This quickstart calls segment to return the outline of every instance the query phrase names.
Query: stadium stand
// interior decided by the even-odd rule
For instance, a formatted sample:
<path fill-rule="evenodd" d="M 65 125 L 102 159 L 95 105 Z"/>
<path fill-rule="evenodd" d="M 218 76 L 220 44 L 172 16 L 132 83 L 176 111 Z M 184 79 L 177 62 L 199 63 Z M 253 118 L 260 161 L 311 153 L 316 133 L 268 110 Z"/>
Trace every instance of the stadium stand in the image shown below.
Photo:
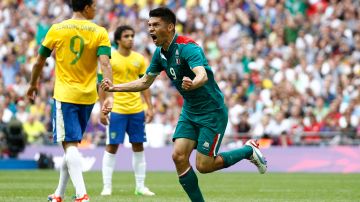
<path fill-rule="evenodd" d="M 155 48 L 147 32 L 147 19 L 149 9 L 159 6 L 168 6 L 177 13 L 179 25 L 177 31 L 193 38 L 204 48 L 229 108 L 229 122 L 225 140 L 229 144 L 252 137 L 260 138 L 264 146 L 317 145 L 360 145 L 360 0 L 239 0 L 140 0 L 134 1 L 98 0 L 98 14 L 95 19 L 96 23 L 106 27 L 111 38 L 115 28 L 121 24 L 135 25 L 136 33 L 135 46 L 137 51 L 142 52 L 149 61 Z M 52 23 L 56 23 L 70 16 L 71 9 L 67 0 L 1 0 L 0 5 L 0 106 L 2 123 L 7 124 L 14 116 L 24 124 L 29 124 L 30 118 L 48 131 L 41 134 L 42 142 L 49 143 L 48 133 L 51 133 L 51 113 L 54 60 L 49 57 L 45 68 L 38 98 L 33 104 L 24 96 L 30 76 L 30 72 L 40 43 Z M 182 100 L 164 75 L 160 75 L 152 87 L 153 97 L 156 113 L 153 123 L 163 133 L 149 137 L 161 137 L 162 142 L 155 145 L 167 145 L 171 140 L 171 135 L 180 111 Z M 95 125 L 97 133 L 87 133 L 87 145 L 104 145 L 104 129 Z M 0 134 L 0 151 L 6 152 L 3 138 Z M 95 108 L 93 116 L 98 116 Z"/>

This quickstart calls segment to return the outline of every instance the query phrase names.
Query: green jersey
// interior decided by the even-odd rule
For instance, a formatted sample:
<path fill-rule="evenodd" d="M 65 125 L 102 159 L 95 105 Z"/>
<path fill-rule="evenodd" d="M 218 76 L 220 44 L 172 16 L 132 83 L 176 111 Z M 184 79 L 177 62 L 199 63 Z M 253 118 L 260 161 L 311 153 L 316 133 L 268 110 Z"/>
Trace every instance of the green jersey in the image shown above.
<path fill-rule="evenodd" d="M 225 107 L 223 95 L 218 86 L 214 78 L 214 75 L 209 65 L 202 49 L 190 38 L 183 36 L 179 36 L 176 34 L 167 51 L 163 50 L 161 47 L 157 47 L 152 58 L 151 63 L 146 72 L 149 75 L 157 75 L 164 70 L 169 78 L 171 79 L 172 83 L 183 97 L 184 101 L 183 111 L 189 114 L 197 115 L 204 114 L 221 109 Z M 194 90 L 186 91 L 181 87 L 183 77 L 189 77 L 190 79 L 194 79 L 195 75 L 191 69 L 198 66 L 203 66 L 207 73 L 208 80 L 206 84 Z"/>

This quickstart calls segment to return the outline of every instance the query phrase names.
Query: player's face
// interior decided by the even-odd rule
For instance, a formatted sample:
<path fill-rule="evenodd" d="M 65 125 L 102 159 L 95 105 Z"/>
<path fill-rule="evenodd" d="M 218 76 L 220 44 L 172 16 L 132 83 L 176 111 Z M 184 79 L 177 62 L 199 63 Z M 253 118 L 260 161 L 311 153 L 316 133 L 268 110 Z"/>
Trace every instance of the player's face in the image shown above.
<path fill-rule="evenodd" d="M 149 33 L 153 40 L 156 46 L 162 46 L 166 43 L 168 38 L 171 33 L 169 28 L 169 24 L 163 21 L 161 18 L 157 17 L 150 17 L 149 21 L 148 22 L 148 29 Z"/>
<path fill-rule="evenodd" d="M 126 49 L 132 49 L 134 43 L 133 38 L 134 40 L 134 32 L 131 30 L 126 30 L 122 32 L 121 39 L 118 41 L 119 45 L 120 46 Z"/>

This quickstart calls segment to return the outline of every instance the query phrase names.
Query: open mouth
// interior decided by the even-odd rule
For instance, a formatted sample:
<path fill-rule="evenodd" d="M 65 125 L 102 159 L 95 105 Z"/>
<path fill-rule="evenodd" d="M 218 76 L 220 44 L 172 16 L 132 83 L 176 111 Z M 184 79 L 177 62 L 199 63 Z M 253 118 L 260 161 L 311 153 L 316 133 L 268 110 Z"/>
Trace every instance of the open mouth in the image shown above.
<path fill-rule="evenodd" d="M 150 34 L 150 35 L 154 42 L 156 42 L 157 38 L 157 36 L 153 34 Z"/>

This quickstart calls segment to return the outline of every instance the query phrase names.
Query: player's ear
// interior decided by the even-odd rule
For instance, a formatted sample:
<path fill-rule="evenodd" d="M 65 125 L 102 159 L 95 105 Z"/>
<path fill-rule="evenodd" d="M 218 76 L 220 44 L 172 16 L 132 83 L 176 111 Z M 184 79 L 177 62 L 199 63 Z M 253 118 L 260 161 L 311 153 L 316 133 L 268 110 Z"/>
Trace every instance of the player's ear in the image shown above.
<path fill-rule="evenodd" d="M 168 25 L 168 29 L 169 31 L 173 31 L 175 29 L 175 25 L 173 23 L 169 23 Z"/>

